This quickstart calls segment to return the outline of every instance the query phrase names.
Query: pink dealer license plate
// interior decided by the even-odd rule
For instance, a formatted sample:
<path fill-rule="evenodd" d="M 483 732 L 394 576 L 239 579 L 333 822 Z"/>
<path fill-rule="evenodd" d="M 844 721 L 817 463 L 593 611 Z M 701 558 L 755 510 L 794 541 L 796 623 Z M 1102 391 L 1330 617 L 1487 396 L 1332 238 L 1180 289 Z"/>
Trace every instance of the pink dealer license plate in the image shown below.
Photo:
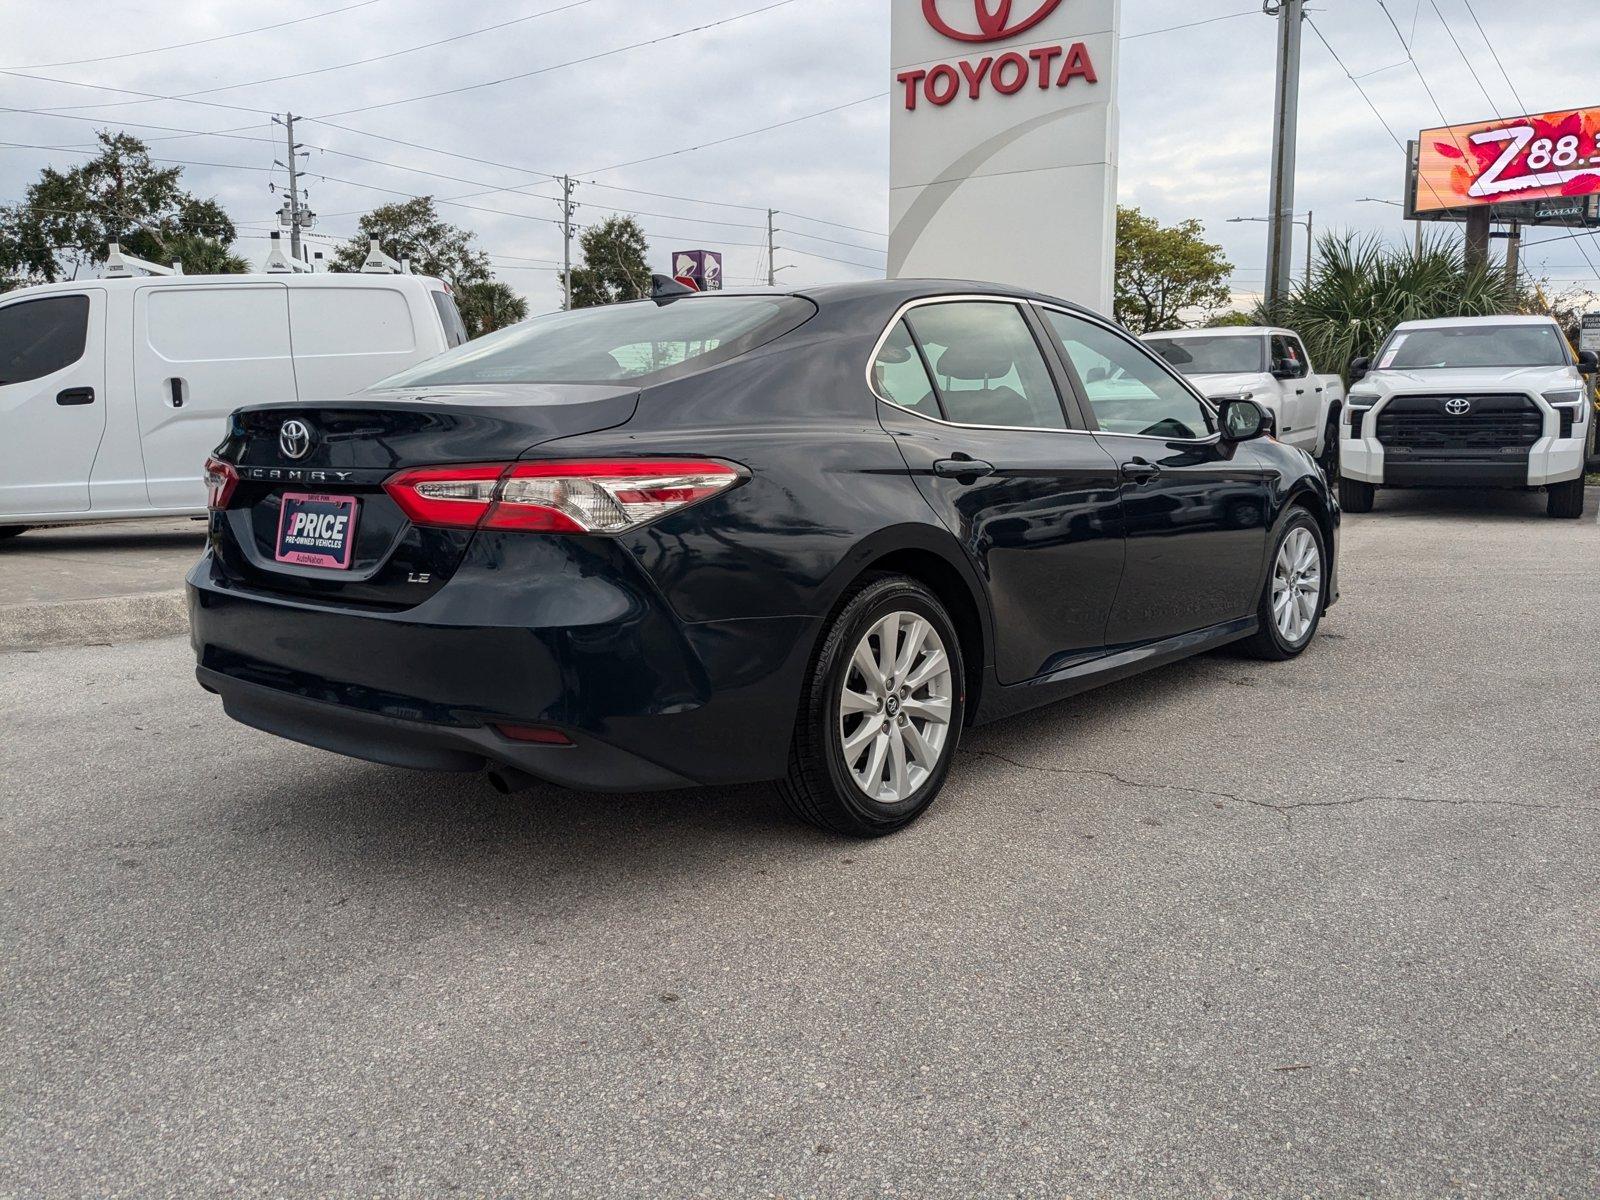
<path fill-rule="evenodd" d="M 277 535 L 276 561 L 298 565 L 348 570 L 352 560 L 358 504 L 356 497 L 303 493 L 284 493 Z"/>

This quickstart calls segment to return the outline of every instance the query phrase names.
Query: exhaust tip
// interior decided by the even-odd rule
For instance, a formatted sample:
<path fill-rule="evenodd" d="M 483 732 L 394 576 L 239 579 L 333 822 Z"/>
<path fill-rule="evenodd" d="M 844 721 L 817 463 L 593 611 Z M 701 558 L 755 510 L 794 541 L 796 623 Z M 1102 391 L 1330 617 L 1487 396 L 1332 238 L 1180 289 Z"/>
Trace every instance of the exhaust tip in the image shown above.
<path fill-rule="evenodd" d="M 502 766 L 494 766 L 487 769 L 486 776 L 491 786 L 501 795 L 509 795 L 530 788 L 538 782 L 536 778 L 513 768 Z"/>

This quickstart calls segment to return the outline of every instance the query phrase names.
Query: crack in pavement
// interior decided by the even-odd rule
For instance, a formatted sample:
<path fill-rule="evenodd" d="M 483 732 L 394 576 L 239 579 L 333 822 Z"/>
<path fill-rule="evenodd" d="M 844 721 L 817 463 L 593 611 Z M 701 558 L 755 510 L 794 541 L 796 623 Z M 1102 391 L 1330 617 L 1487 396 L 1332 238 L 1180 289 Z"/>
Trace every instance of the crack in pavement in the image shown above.
<path fill-rule="evenodd" d="M 1502 800 L 1463 800 L 1379 794 L 1336 800 L 1277 803 L 1228 792 L 1171 783 L 1134 780 L 1105 769 L 1050 766 L 1025 762 L 994 751 L 971 749 L 962 753 L 994 759 L 1022 769 L 1042 773 L 1105 778 L 1136 790 L 1162 790 L 1206 797 L 1270 811 L 1283 817 L 1287 831 L 1293 831 L 1293 814 L 1297 811 L 1348 808 L 1373 803 L 1387 803 L 1461 807 L 1492 807 L 1566 813 L 1600 814 L 1600 808 L 1575 805 L 1548 804 Z"/>

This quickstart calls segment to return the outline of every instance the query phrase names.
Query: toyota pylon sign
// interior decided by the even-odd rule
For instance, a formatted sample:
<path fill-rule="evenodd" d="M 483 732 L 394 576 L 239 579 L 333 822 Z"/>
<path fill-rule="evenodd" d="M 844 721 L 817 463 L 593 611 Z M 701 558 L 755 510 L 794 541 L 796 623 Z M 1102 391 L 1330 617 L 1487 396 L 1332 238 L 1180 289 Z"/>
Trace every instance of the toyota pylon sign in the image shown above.
<path fill-rule="evenodd" d="M 1060 295 L 1110 313 L 1114 270 L 1119 0 L 891 0 L 891 194 L 889 274 L 894 277 L 935 276 L 997 281 Z"/>

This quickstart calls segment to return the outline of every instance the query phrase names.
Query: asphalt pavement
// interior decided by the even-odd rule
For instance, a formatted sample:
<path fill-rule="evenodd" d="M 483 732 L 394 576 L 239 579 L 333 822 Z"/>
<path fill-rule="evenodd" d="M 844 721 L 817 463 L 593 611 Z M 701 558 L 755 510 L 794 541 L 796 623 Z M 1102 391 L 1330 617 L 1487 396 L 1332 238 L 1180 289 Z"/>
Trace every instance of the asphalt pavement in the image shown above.
<path fill-rule="evenodd" d="M 766 788 L 616 797 L 536 790 L 504 798 L 475 777 L 428 776 L 350 761 L 233 725 L 194 683 L 182 638 L 0 655 L 0 868 L 5 883 L 0 1195 L 1094 1196 L 1588 1196 L 1600 1191 L 1600 516 L 1549 522 L 1540 497 L 1382 494 L 1376 514 L 1345 521 L 1343 599 L 1304 658 L 1281 666 L 1211 655 L 968 735 L 947 793 L 919 825 L 879 843 L 843 842 L 793 824 Z"/>

